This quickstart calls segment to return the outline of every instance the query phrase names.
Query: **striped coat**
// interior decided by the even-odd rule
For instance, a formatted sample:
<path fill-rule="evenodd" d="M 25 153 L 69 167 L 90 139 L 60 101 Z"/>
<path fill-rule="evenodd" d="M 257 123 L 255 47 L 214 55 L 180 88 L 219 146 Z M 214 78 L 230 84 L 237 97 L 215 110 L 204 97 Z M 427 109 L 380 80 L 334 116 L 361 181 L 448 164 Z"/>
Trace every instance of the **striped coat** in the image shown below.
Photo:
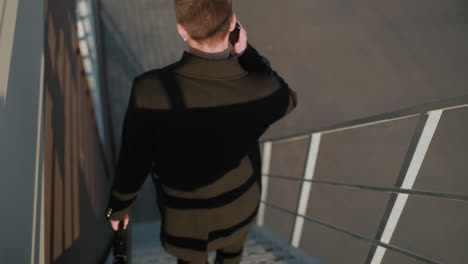
<path fill-rule="evenodd" d="M 242 55 L 220 60 L 210 60 L 185 52 L 179 61 L 163 68 L 147 71 L 134 79 L 122 131 L 122 142 L 113 185 L 106 214 L 106 219 L 122 219 L 127 213 L 147 175 L 151 175 L 155 184 L 162 220 L 160 241 L 167 252 L 181 259 L 204 262 L 209 251 L 224 247 L 241 238 L 255 222 L 261 195 L 261 160 L 258 140 L 268 127 L 289 113 L 297 104 L 296 94 L 278 74 L 272 70 L 269 63 L 250 44 Z"/>

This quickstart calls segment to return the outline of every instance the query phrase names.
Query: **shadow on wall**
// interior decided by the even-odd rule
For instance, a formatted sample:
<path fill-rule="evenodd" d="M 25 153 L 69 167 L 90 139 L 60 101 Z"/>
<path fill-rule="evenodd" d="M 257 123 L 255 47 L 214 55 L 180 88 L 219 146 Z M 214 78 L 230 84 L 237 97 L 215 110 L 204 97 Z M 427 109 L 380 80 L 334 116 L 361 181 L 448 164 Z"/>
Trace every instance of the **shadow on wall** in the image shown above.
<path fill-rule="evenodd" d="M 105 4 L 99 5 L 99 19 L 102 26 L 102 40 L 104 44 L 103 53 L 105 60 L 105 66 L 104 75 L 106 79 L 107 86 L 112 88 L 108 90 L 108 94 L 110 102 L 110 115 L 112 122 L 112 139 L 115 147 L 114 160 L 117 160 L 120 147 L 120 142 L 123 120 L 128 102 L 131 88 L 132 81 L 137 75 L 141 74 L 145 70 L 138 58 L 129 42 L 128 38 L 125 38 L 125 32 L 122 31 L 112 15 L 108 10 Z"/>
<path fill-rule="evenodd" d="M 103 218 L 111 182 L 106 172 L 90 95 L 81 59 L 77 47 L 74 1 L 66 1 L 48 0 L 46 4 L 45 75 L 45 161 L 45 263 L 101 263 L 107 253 L 112 233 L 109 225 Z"/>

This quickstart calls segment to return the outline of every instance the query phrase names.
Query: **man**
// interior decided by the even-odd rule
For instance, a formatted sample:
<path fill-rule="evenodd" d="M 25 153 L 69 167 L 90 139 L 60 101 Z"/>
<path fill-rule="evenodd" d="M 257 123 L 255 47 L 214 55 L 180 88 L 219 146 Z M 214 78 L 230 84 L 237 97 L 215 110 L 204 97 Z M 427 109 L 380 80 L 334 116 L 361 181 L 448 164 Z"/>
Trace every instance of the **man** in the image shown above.
<path fill-rule="evenodd" d="M 258 53 L 247 41 L 247 33 L 242 26 L 237 43 L 229 50 L 229 33 L 235 28 L 237 19 L 230 0 L 174 0 L 178 33 L 187 42 L 188 48 L 179 61 L 163 68 L 148 71 L 133 79 L 131 94 L 122 130 L 122 142 L 113 186 L 106 216 L 115 230 L 121 219 L 127 226 L 129 209 L 146 177 L 150 172 L 158 196 L 157 200 L 162 219 L 160 239 L 165 250 L 177 258 L 179 263 L 207 263 L 208 251 L 217 250 L 216 263 L 240 263 L 244 243 L 249 229 L 255 221 L 261 194 L 261 160 L 258 140 L 269 126 L 291 112 L 296 105 L 296 94 L 278 74 L 272 70 L 267 60 Z"/>

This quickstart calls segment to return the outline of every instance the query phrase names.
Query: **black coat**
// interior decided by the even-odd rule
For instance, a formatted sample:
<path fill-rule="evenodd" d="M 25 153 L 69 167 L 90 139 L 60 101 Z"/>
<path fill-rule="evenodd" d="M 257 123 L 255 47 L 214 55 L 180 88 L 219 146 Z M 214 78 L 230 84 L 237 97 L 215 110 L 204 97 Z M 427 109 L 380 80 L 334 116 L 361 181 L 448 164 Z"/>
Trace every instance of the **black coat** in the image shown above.
<path fill-rule="evenodd" d="M 122 142 L 106 218 L 121 219 L 126 215 L 140 188 L 150 172 L 157 186 L 158 204 L 162 216 L 161 239 L 164 248 L 171 254 L 182 259 L 206 259 L 207 252 L 227 245 L 247 232 L 256 217 L 261 193 L 261 160 L 258 140 L 269 126 L 289 113 L 297 104 L 296 94 L 278 74 L 271 69 L 269 62 L 249 44 L 243 55 L 220 60 L 210 60 L 185 52 L 179 61 L 163 68 L 147 71 L 134 79 L 122 131 Z"/>

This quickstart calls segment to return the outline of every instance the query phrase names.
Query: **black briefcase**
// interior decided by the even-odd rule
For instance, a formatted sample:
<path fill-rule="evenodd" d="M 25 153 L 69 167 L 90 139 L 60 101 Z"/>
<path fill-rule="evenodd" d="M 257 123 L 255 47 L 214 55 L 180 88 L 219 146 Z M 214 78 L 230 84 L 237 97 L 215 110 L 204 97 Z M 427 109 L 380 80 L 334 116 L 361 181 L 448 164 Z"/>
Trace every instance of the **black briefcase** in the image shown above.
<path fill-rule="evenodd" d="M 125 228 L 124 230 L 124 219 L 119 222 L 118 230 L 114 231 L 113 252 L 113 263 L 116 264 L 127 264 L 128 262 L 127 252 L 126 248 L 127 232 Z"/>

